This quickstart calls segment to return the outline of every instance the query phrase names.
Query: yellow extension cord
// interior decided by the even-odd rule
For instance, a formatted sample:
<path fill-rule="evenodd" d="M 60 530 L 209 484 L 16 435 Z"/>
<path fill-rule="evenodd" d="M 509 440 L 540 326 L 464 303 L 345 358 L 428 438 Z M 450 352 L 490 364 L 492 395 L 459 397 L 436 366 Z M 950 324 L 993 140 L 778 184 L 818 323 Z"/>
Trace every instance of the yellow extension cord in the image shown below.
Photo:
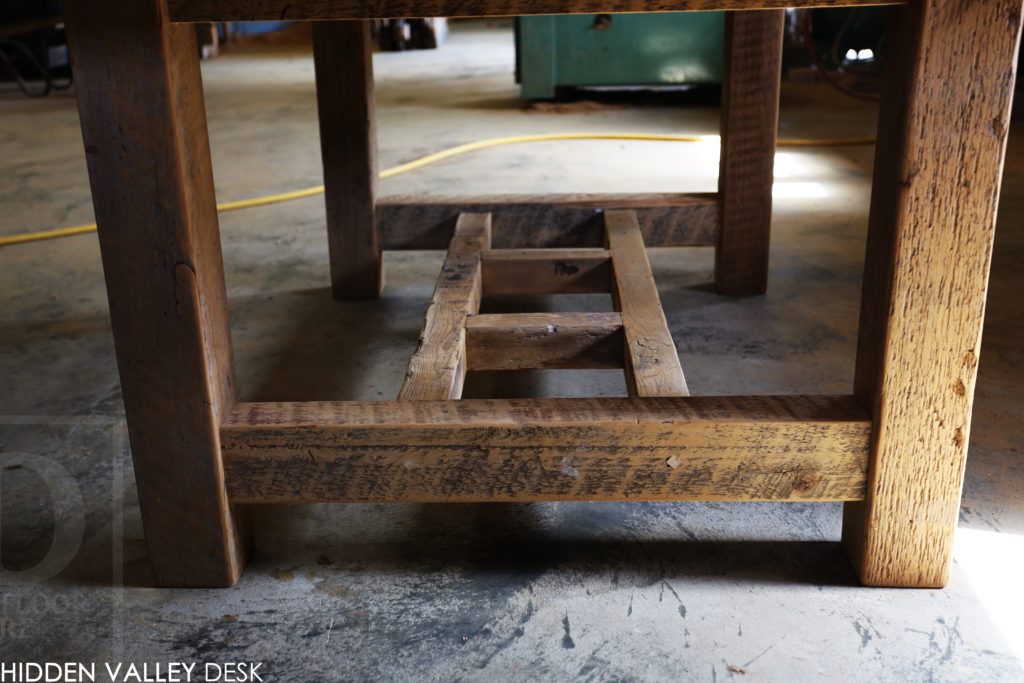
<path fill-rule="evenodd" d="M 719 142 L 719 136 L 656 135 L 615 133 L 602 134 L 582 133 L 529 135 L 487 139 L 449 148 L 382 171 L 378 176 L 382 179 L 392 177 L 439 161 L 476 150 L 503 145 L 529 142 L 567 140 L 631 140 L 693 142 Z M 222 212 L 271 204 L 308 197 L 323 193 L 324 186 L 320 185 L 297 190 L 218 204 L 217 209 Z M 94 223 L 46 231 L 19 234 L 0 238 L 0 247 L 16 244 L 58 238 L 87 233 L 97 230 Z M 781 139 L 776 142 L 778 147 L 832 147 L 874 144 L 875 138 L 847 138 L 843 139 Z"/>

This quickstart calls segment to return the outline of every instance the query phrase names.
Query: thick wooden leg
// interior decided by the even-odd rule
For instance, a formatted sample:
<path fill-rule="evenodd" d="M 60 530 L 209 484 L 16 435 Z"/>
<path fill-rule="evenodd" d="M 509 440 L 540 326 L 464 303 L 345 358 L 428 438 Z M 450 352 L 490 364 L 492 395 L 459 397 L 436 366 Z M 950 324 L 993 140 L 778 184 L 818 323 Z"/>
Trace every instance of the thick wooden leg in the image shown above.
<path fill-rule="evenodd" d="M 314 55 L 325 190 L 327 225 L 333 296 L 339 299 L 373 298 L 379 295 L 383 284 L 382 262 L 375 222 L 375 209 L 377 178 L 376 139 L 374 116 L 372 59 L 369 21 L 323 21 L 314 23 Z"/>
<path fill-rule="evenodd" d="M 718 291 L 728 294 L 758 294 L 766 292 L 767 282 L 771 218 L 773 173 L 777 128 L 784 14 L 784 10 L 730 11 L 726 19 L 725 56 L 721 122 L 721 158 L 719 176 L 722 227 L 716 251 L 715 275 Z"/>
<path fill-rule="evenodd" d="M 1021 22 L 1021 0 L 919 0 L 895 12 L 896 22 L 888 34 L 896 37 L 880 118 L 859 336 L 855 393 L 872 412 L 874 424 L 868 487 L 865 502 L 846 504 L 843 539 L 865 585 L 940 587 L 948 580 L 966 456 L 993 235 Z"/>
<path fill-rule="evenodd" d="M 243 568 L 248 548 L 244 509 L 229 505 L 225 489 L 219 437 L 220 421 L 234 405 L 234 377 L 219 234 L 195 31 L 190 24 L 168 24 L 165 3 L 159 0 L 124 3 L 113 0 L 78 0 L 63 4 L 76 76 L 76 89 L 111 312 L 112 323 L 149 557 L 158 583 L 170 586 L 221 586 L 233 584 Z"/>

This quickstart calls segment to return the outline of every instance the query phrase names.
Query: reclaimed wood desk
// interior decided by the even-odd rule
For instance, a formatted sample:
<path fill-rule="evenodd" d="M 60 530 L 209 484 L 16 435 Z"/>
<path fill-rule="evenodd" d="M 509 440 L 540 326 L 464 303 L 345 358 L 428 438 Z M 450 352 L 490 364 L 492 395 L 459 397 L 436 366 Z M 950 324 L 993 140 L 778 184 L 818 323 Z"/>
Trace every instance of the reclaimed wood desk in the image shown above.
<path fill-rule="evenodd" d="M 510 206 L 484 198 L 450 205 L 390 206 L 376 202 L 371 63 L 365 22 L 367 18 L 635 11 L 732 10 L 728 22 L 720 193 L 716 195 L 595 199 L 593 207 L 631 209 L 606 212 L 609 253 L 584 256 L 612 262 L 612 281 L 651 294 L 638 245 L 707 244 L 717 248 L 717 283 L 724 292 L 755 293 L 764 290 L 783 6 L 879 4 L 870 0 L 199 0 L 68 0 L 66 8 L 82 125 L 149 556 L 160 585 L 229 586 L 244 568 L 248 543 L 246 503 L 288 501 L 845 500 L 843 540 L 863 582 L 872 586 L 942 586 L 948 578 L 963 475 L 1023 0 L 911 0 L 893 11 L 887 79 L 881 106 L 853 396 L 704 397 L 652 396 L 642 382 L 650 366 L 625 324 L 632 308 L 599 324 L 626 327 L 622 365 L 631 376 L 632 397 L 618 399 L 446 400 L 248 404 L 236 402 L 223 270 L 195 33 L 187 22 L 279 19 L 316 20 L 315 44 L 333 290 L 337 297 L 378 295 L 382 248 L 450 246 L 449 257 L 475 281 L 491 248 L 600 246 L 601 226 L 580 218 L 581 207 L 562 197 L 539 197 Z M 453 397 L 466 359 L 462 337 L 441 369 Z M 464 215 L 459 233 L 446 218 L 473 210 L 493 214 L 491 245 L 486 214 Z M 477 320 L 472 334 L 509 332 Z M 617 259 L 626 252 L 640 259 L 620 272 Z"/>

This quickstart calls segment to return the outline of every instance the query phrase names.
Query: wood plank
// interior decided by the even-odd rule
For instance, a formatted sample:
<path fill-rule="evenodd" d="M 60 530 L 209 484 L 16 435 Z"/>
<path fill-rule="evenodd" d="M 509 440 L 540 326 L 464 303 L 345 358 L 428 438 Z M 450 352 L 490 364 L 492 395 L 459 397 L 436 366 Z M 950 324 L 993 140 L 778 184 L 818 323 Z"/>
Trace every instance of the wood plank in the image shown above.
<path fill-rule="evenodd" d="M 240 502 L 387 501 L 674 500 L 849 500 L 863 497 L 870 426 L 864 410 L 851 397 L 781 396 L 777 397 L 738 397 L 475 400 L 420 402 L 242 404 L 222 425 L 222 440 L 231 498 Z"/>
<path fill-rule="evenodd" d="M 617 211 L 605 212 L 606 237 L 612 256 L 613 283 L 612 294 L 617 310 L 621 312 L 625 338 L 625 372 L 630 396 L 644 397 L 687 396 L 688 391 L 674 342 L 669 331 L 636 219 L 631 211 Z"/>
<path fill-rule="evenodd" d="M 365 21 L 323 21 L 313 23 L 313 46 L 325 192 L 326 213 L 332 292 L 336 299 L 374 298 L 378 296 L 383 285 L 383 269 L 375 221 L 376 191 L 378 179 L 370 24 Z"/>
<path fill-rule="evenodd" d="M 211 21 L 298 20 L 391 18 L 442 16 L 449 17 L 638 12 L 760 9 L 765 8 L 854 6 L 899 4 L 890 0 L 581 0 L 347 0 L 341 2 L 331 0 L 167 0 L 174 20 L 188 22 Z"/>
<path fill-rule="evenodd" d="M 485 295 L 524 294 L 605 293 L 610 291 L 611 272 L 609 251 L 602 249 L 500 249 L 485 251 L 482 256 L 483 291 Z"/>
<path fill-rule="evenodd" d="M 872 446 L 871 480 L 865 503 L 846 508 L 843 538 L 864 583 L 871 585 L 937 587 L 948 581 L 962 487 L 993 237 L 1022 15 L 1022 1 L 921 0 L 900 13 L 888 35 L 901 35 L 882 96 L 854 392 L 874 414 L 876 429 Z"/>
<path fill-rule="evenodd" d="M 459 219 L 429 307 L 417 350 L 410 360 L 405 381 L 398 396 L 399 400 L 457 399 L 461 396 L 466 370 L 466 316 L 478 312 L 482 290 L 480 256 L 481 252 L 489 247 L 490 233 L 490 214 L 463 214 Z"/>
<path fill-rule="evenodd" d="M 716 250 L 715 273 L 717 288 L 722 293 L 744 295 L 764 293 L 767 288 L 772 201 L 773 172 L 777 131 L 784 18 L 783 10 L 762 12 L 729 12 L 726 17 L 726 37 L 721 116 L 721 159 L 719 173 L 719 195 L 722 202 L 720 240 Z"/>
<path fill-rule="evenodd" d="M 605 240 L 600 210 L 628 208 L 636 211 L 647 246 L 713 246 L 717 244 L 720 208 L 716 193 L 706 194 L 630 194 L 618 195 L 582 194 L 520 195 L 468 197 L 386 197 L 379 200 L 377 207 L 378 230 L 383 250 L 419 249 L 445 249 L 451 237 L 456 218 L 460 213 L 488 212 L 493 214 L 493 247 L 497 249 L 578 247 L 602 247 Z"/>
<path fill-rule="evenodd" d="M 583 368 L 623 368 L 623 340 L 621 316 L 617 313 L 525 313 L 521 314 L 494 314 L 470 316 L 467 321 L 466 334 L 468 370 L 578 369 Z"/>
<path fill-rule="evenodd" d="M 220 455 L 219 427 L 222 417 L 233 408 L 235 384 L 217 214 L 195 31 L 193 26 L 169 24 L 160 0 L 140 0 L 127 4 L 110 0 L 63 2 L 76 81 L 76 90 L 136 479 L 149 558 L 157 584 L 168 586 L 226 586 L 235 582 L 244 565 L 248 549 L 247 510 L 228 504 Z"/>

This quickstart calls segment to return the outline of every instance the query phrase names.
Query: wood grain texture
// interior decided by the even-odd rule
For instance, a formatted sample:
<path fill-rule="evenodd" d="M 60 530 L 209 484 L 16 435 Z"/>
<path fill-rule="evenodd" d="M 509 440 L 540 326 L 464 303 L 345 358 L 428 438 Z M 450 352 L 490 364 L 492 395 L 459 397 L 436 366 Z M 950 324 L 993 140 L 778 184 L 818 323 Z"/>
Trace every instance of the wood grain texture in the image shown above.
<path fill-rule="evenodd" d="M 821 7 L 898 4 L 887 0 L 679 0 L 675 1 L 663 0 L 347 0 L 340 2 L 332 0 L 168 0 L 174 21 L 192 22 L 209 21 L 294 20 L 421 17 L 515 16 L 519 15 L 717 10 L 730 10 L 796 7 Z"/>
<path fill-rule="evenodd" d="M 111 318 L 149 560 L 160 586 L 224 586 L 235 583 L 247 556 L 246 510 L 228 504 L 221 461 L 218 429 L 222 416 L 233 408 L 235 384 L 218 225 L 195 32 L 192 26 L 169 24 L 161 1 L 146 0 L 125 4 L 108 0 L 88 2 L 80 1 L 62 3 L 75 70 L 77 98 L 109 300 Z"/>
<path fill-rule="evenodd" d="M 482 268 L 484 295 L 523 294 L 605 293 L 610 291 L 611 272 L 609 251 L 602 249 L 498 249 L 484 252 L 482 256 Z"/>
<path fill-rule="evenodd" d="M 627 208 L 635 210 L 647 246 L 713 246 L 717 244 L 720 209 L 716 193 L 708 194 L 633 194 L 617 195 L 583 194 L 519 195 L 483 197 L 384 197 L 377 204 L 378 229 L 382 248 L 388 250 L 415 249 L 445 249 L 451 237 L 457 215 L 469 212 L 488 212 L 493 214 L 492 236 L 495 249 L 579 247 L 603 247 L 603 224 L 599 210 Z"/>
<path fill-rule="evenodd" d="M 862 498 L 870 427 L 865 412 L 852 397 L 788 396 L 780 397 L 736 397 L 477 400 L 408 402 L 242 404 L 223 424 L 221 433 L 231 499 L 246 502 L 326 501 L 440 501 L 617 500 L 845 500 Z"/>
<path fill-rule="evenodd" d="M 674 342 L 668 328 L 638 225 L 632 212 L 616 210 L 605 212 L 606 236 L 607 244 L 612 253 L 612 268 L 613 272 L 612 295 L 617 309 L 621 313 L 625 339 L 625 361 L 626 383 L 630 396 L 645 397 L 688 396 L 688 391 Z"/>
<path fill-rule="evenodd" d="M 332 292 L 336 299 L 377 298 L 383 285 L 383 269 L 376 229 L 375 206 L 378 179 L 371 39 L 369 21 L 320 21 L 313 24 L 314 61 L 325 192 L 326 216 L 330 259 Z"/>
<path fill-rule="evenodd" d="M 783 10 L 760 12 L 731 12 L 727 14 L 721 121 L 721 157 L 719 173 L 719 195 L 721 202 L 721 228 L 716 253 L 715 274 L 718 290 L 723 293 L 743 295 L 764 293 L 767 287 L 772 201 L 773 170 L 777 131 L 784 18 Z"/>
<path fill-rule="evenodd" d="M 466 334 L 468 370 L 514 370 L 537 369 L 623 368 L 623 345 L 622 322 L 619 313 L 522 313 L 518 314 L 494 314 L 470 316 L 467 321 Z"/>
<path fill-rule="evenodd" d="M 1020 0 L 995 0 L 988 2 L 922 0 L 901 11 L 889 35 L 902 35 L 883 94 L 869 230 L 855 391 L 875 417 L 870 480 L 865 503 L 847 507 L 844 518 L 844 540 L 865 585 L 939 587 L 948 580 L 966 457 L 993 235 L 1022 15 Z"/>
<path fill-rule="evenodd" d="M 466 324 L 467 316 L 478 312 L 482 293 L 480 253 L 489 248 L 490 232 L 490 214 L 465 214 L 460 216 L 428 310 L 417 350 L 410 360 L 405 381 L 398 396 L 399 400 L 457 399 L 461 396 L 466 370 Z"/>

